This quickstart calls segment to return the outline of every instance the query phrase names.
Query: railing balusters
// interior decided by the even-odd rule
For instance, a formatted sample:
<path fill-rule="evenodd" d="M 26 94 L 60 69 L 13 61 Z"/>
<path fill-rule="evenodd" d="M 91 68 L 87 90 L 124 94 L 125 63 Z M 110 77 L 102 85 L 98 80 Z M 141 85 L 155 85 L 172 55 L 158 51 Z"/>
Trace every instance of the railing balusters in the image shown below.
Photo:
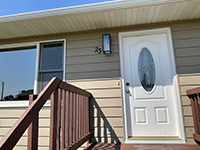
<path fill-rule="evenodd" d="M 89 113 L 88 106 L 88 99 L 89 98 L 85 97 L 86 109 L 86 114 L 85 112 L 86 118 L 86 127 L 85 128 L 86 134 L 88 134 L 87 129 L 89 125 L 88 124 L 88 117 Z"/>
<path fill-rule="evenodd" d="M 79 130 L 78 126 L 79 128 L 78 124 L 79 126 L 79 114 L 78 101 L 78 94 L 76 94 L 76 141 L 80 138 L 77 136 L 79 136 L 78 132 Z"/>
<path fill-rule="evenodd" d="M 79 100 L 79 111 L 78 109 L 79 113 L 79 128 L 78 126 L 79 130 L 79 140 L 81 137 L 81 95 L 77 96 L 79 97 L 78 102 Z"/>
<path fill-rule="evenodd" d="M 49 150 L 56 150 L 57 148 L 56 144 L 57 142 L 57 124 L 58 126 L 57 122 L 58 118 L 56 117 L 58 117 L 57 112 L 58 114 L 58 90 L 57 88 L 51 96 L 51 108 L 50 112 L 51 110 L 50 119 L 51 117 L 50 122 L 50 140 L 49 144 L 50 142 Z"/>
<path fill-rule="evenodd" d="M 81 128 L 81 139 L 83 137 L 84 133 L 83 134 L 84 128 L 84 105 L 83 96 L 81 94 L 81 108 L 82 112 L 81 117 L 82 115 L 81 120 L 82 118 L 81 123 L 82 123 Z"/>
<path fill-rule="evenodd" d="M 63 103 L 62 101 L 63 106 L 62 109 L 66 109 L 67 110 L 62 110 L 62 114 L 63 118 L 65 115 L 65 120 L 62 121 L 62 127 L 66 128 L 62 130 L 62 136 L 65 136 L 62 141 L 66 141 L 64 142 L 66 143 L 62 142 L 62 148 L 64 147 L 68 149 L 71 149 L 74 145 L 75 143 L 79 141 L 80 143 L 80 139 L 85 138 L 85 137 L 89 132 L 89 104 L 88 97 L 83 95 L 77 94 L 73 92 L 66 91 L 66 96 L 64 90 L 62 91 Z M 58 90 L 57 94 L 55 91 L 54 96 L 52 96 L 52 106 L 57 112 L 57 117 L 60 116 L 61 112 L 59 111 L 61 106 L 61 90 Z M 60 121 L 58 117 L 57 119 L 57 124 L 56 126 L 57 130 L 57 134 L 55 135 L 59 135 L 59 123 Z M 60 140 L 56 139 L 56 146 L 58 150 L 60 146 L 60 145 L 59 141 Z M 54 103 L 58 100 L 58 104 Z M 65 102 L 65 97 L 67 97 L 67 99 Z M 53 107 L 57 107 L 57 110 L 56 109 L 56 108 Z M 58 97 L 58 99 L 55 98 Z"/>
<path fill-rule="evenodd" d="M 84 102 L 85 100 L 85 128 L 84 131 L 85 129 L 85 134 L 87 134 L 87 110 L 88 112 L 87 107 L 87 98 L 86 96 Z"/>
<path fill-rule="evenodd" d="M 87 131 L 88 124 L 87 123 L 87 118 L 88 114 L 87 111 L 88 113 L 87 104 L 88 104 L 87 101 L 87 97 L 85 97 L 85 134 L 89 133 Z"/>
<path fill-rule="evenodd" d="M 77 94 L 73 93 L 73 144 L 76 140 L 76 95 Z"/>
<path fill-rule="evenodd" d="M 70 93 L 70 101 L 69 99 L 70 103 L 70 109 L 69 107 L 70 112 L 70 116 L 69 125 L 70 123 L 69 132 L 69 145 L 72 145 L 73 141 L 73 95 L 71 91 Z"/>
<path fill-rule="evenodd" d="M 188 90 L 187 89 L 187 94 L 190 99 L 191 103 L 193 117 L 195 132 L 195 134 L 193 134 L 193 137 L 198 144 L 200 144 L 200 106 L 198 101 L 199 101 L 200 88 L 196 88 Z"/>
<path fill-rule="evenodd" d="M 38 150 L 38 127 L 39 117 L 39 113 L 36 113 L 34 120 L 33 120 L 28 129 L 28 148 L 26 149 L 31 150 Z M 37 95 L 29 95 L 29 106 L 37 97 Z"/>
<path fill-rule="evenodd" d="M 36 100 L 32 102 L 28 108 L 5 136 L 0 142 L 0 149 L 4 150 L 5 149 L 12 149 L 28 127 L 32 122 L 36 122 L 35 126 L 33 123 L 30 127 L 28 132 L 32 134 L 32 136 L 28 138 L 28 150 L 38 150 L 38 145 L 37 141 L 38 137 L 38 128 L 34 129 L 38 126 L 38 115 L 43 106 L 51 96 L 50 121 L 50 127 L 49 150 L 59 150 L 60 148 L 63 150 L 73 150 L 78 148 L 84 143 L 91 138 L 91 133 L 89 133 L 89 112 L 88 97 L 91 97 L 91 94 L 88 92 L 79 88 L 64 82 L 57 78 L 53 78 L 45 87 L 38 96 Z M 61 129 L 61 135 L 59 134 Z"/>
<path fill-rule="evenodd" d="M 83 110 L 84 108 L 84 114 L 83 112 L 84 116 L 84 124 L 83 129 L 84 133 L 83 131 L 84 135 L 86 134 L 86 129 L 85 131 L 86 125 L 86 107 L 85 96 L 83 96 L 84 105 Z"/>
<path fill-rule="evenodd" d="M 57 111 L 57 122 L 56 137 L 56 149 L 59 150 L 60 150 L 60 131 L 61 123 L 60 125 L 61 121 L 61 90 L 62 89 L 58 88 L 58 93 L 57 104 L 58 102 Z"/>
<path fill-rule="evenodd" d="M 84 96 L 82 96 L 82 136 L 81 137 L 85 136 L 84 135 Z"/>
<path fill-rule="evenodd" d="M 199 95 L 197 92 L 197 96 L 194 98 L 196 98 L 195 101 L 195 106 L 196 114 L 197 116 L 196 115 L 197 121 L 198 132 L 196 133 L 200 134 L 200 110 L 199 99 Z"/>
<path fill-rule="evenodd" d="M 66 106 L 66 94 L 65 90 L 62 90 L 62 119 L 61 124 L 62 122 L 61 128 L 62 132 L 61 130 L 62 134 L 61 147 L 62 150 L 65 148 L 65 137 L 66 139 L 65 133 L 66 123 L 65 125 L 66 112 L 65 114 Z"/>
<path fill-rule="evenodd" d="M 69 122 L 70 118 L 69 112 L 70 108 L 69 110 L 70 106 L 70 93 L 68 90 L 67 93 L 65 94 L 67 94 L 66 109 L 66 119 L 65 117 L 66 121 L 65 134 L 66 143 L 65 141 L 65 147 L 68 147 L 69 145 L 69 126 L 70 120 Z"/>
<path fill-rule="evenodd" d="M 82 116 L 83 112 L 82 114 L 82 99 L 81 98 L 82 96 L 80 94 L 80 109 L 79 107 L 80 115 L 80 128 L 79 126 L 80 130 L 80 138 L 82 138 L 82 121 L 83 123 L 82 118 L 83 120 Z"/>

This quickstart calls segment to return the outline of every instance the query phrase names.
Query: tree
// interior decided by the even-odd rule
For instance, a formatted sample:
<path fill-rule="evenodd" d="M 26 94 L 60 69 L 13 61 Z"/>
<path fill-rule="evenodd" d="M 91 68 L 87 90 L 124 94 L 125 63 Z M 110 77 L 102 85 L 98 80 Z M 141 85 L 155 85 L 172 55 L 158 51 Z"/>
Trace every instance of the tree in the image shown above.
<path fill-rule="evenodd" d="M 4 99 L 5 100 L 13 100 L 14 98 L 14 96 L 12 95 L 7 95 L 9 96 L 5 96 Z"/>

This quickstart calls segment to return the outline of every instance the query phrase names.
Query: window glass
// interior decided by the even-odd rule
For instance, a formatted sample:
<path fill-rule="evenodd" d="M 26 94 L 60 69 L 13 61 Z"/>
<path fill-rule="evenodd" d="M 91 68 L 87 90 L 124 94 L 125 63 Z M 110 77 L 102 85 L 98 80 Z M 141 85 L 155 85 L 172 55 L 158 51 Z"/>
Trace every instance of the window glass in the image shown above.
<path fill-rule="evenodd" d="M 25 49 L 27 50 L 22 50 L 10 51 L 0 52 L 0 101 L 3 96 L 3 101 L 8 100 L 28 100 L 28 96 L 33 93 L 34 82 L 35 76 L 35 67 L 36 53 L 36 49 Z"/>
<path fill-rule="evenodd" d="M 63 42 L 58 42 L 54 43 L 42 43 L 40 46 L 40 65 L 39 63 L 40 68 L 39 71 L 38 92 L 40 92 L 53 77 L 56 77 L 62 80 L 63 80 Z"/>
<path fill-rule="evenodd" d="M 63 80 L 63 72 L 50 72 L 46 73 L 42 73 L 43 84 L 42 82 L 43 85 L 41 86 L 44 88 L 45 85 L 54 77 L 56 77 L 62 80 Z"/>
<path fill-rule="evenodd" d="M 41 52 L 41 70 L 49 70 L 62 69 L 62 65 L 63 59 L 62 60 L 63 53 L 63 49 L 62 44 L 54 44 L 46 45 L 47 44 L 43 45 Z"/>

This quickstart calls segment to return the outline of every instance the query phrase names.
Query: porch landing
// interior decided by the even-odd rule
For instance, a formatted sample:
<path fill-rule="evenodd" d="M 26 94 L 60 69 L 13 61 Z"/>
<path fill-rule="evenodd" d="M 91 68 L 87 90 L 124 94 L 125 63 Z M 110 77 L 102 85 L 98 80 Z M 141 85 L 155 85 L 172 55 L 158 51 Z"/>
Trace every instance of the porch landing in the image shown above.
<path fill-rule="evenodd" d="M 122 144 L 106 143 L 94 143 L 89 145 L 83 150 L 200 150 L 200 146 L 196 145 L 172 145 L 152 144 Z"/>

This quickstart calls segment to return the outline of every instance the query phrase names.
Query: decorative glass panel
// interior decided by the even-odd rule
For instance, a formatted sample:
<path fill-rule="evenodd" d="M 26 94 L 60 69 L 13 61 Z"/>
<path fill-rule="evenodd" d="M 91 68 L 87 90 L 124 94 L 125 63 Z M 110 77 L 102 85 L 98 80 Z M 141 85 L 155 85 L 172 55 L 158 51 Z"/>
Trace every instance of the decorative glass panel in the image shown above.
<path fill-rule="evenodd" d="M 138 70 L 140 81 L 144 89 L 148 92 L 149 92 L 153 89 L 155 82 L 155 67 L 153 58 L 150 52 L 147 48 L 143 48 L 141 52 L 140 53 L 138 61 Z"/>

